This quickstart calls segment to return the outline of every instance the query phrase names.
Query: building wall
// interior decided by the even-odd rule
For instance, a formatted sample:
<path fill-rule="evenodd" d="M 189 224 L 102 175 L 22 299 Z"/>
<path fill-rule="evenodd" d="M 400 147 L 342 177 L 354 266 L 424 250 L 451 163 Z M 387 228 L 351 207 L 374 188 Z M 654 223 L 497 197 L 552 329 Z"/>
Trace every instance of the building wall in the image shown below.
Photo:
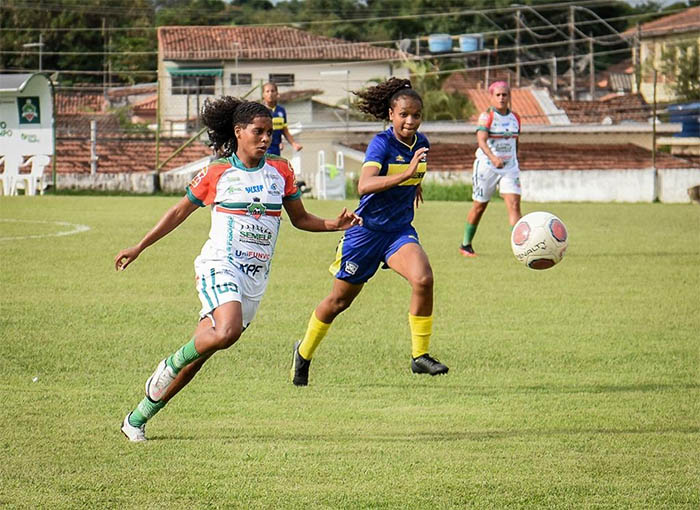
<path fill-rule="evenodd" d="M 231 61 L 219 62 L 187 62 L 159 61 L 159 90 L 161 101 L 161 119 L 167 135 L 169 122 L 182 122 L 186 118 L 188 95 L 172 95 L 172 81 L 167 67 L 200 67 L 223 68 L 223 76 L 215 80 L 215 96 L 228 95 L 241 96 L 249 92 L 252 87 L 259 86 L 268 81 L 270 73 L 294 74 L 294 86 L 279 86 L 279 91 L 319 89 L 325 92 L 317 98 L 328 104 L 336 104 L 341 101 L 346 101 L 349 96 L 348 90 L 354 90 L 362 87 L 371 80 L 393 76 L 408 77 L 408 71 L 403 68 L 397 68 L 388 63 L 357 63 L 302 61 L 291 62 L 283 61 Z M 231 75 L 237 73 L 252 74 L 252 85 L 231 85 Z M 197 95 L 189 95 L 189 113 L 191 119 L 197 115 Z M 258 100 L 262 97 L 260 86 L 247 97 L 252 100 Z M 200 108 L 207 96 L 202 95 L 198 98 Z"/>
<path fill-rule="evenodd" d="M 647 103 L 652 104 L 654 100 L 654 84 L 653 69 L 657 69 L 656 101 L 660 103 L 673 102 L 676 98 L 669 84 L 674 81 L 673 77 L 664 75 L 660 71 L 664 64 L 662 56 L 667 47 L 681 43 L 696 42 L 696 51 L 700 53 L 700 30 L 676 34 L 671 33 L 663 36 L 645 38 L 641 41 L 639 50 L 642 73 L 642 78 L 639 90 Z M 636 92 L 636 82 L 634 88 Z"/>

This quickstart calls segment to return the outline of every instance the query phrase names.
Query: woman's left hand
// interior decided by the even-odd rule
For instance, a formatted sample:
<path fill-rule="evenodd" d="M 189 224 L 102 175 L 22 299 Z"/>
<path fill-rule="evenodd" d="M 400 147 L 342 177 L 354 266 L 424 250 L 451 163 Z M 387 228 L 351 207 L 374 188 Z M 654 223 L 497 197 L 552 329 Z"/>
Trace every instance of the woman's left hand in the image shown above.
<path fill-rule="evenodd" d="M 340 214 L 335 220 L 336 226 L 336 230 L 346 230 L 353 226 L 363 224 L 362 218 L 353 212 L 350 212 L 344 207 Z"/>
<path fill-rule="evenodd" d="M 414 201 L 415 203 L 415 207 L 418 208 L 420 203 L 424 203 L 423 195 L 422 190 L 422 186 L 420 183 L 416 188 L 416 192 Z"/>

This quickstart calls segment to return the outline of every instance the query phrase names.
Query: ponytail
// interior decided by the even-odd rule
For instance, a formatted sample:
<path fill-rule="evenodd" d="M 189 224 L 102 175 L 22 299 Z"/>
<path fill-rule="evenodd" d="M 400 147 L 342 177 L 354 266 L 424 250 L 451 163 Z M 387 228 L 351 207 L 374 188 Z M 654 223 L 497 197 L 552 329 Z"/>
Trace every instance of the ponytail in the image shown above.
<path fill-rule="evenodd" d="M 254 118 L 259 116 L 271 118 L 269 110 L 263 105 L 256 102 L 246 101 L 230 96 L 224 96 L 217 99 L 206 98 L 201 110 L 200 119 L 206 128 L 210 147 L 221 157 L 229 157 L 237 151 L 237 142 L 234 130 L 236 125 L 247 126 Z"/>
<path fill-rule="evenodd" d="M 362 112 L 370 115 L 380 120 L 389 120 L 389 109 L 392 108 L 400 97 L 410 97 L 415 99 L 422 104 L 422 100 L 420 96 L 411 86 L 410 80 L 393 77 L 384 82 L 372 87 L 359 91 L 352 92 L 359 98 L 355 105 L 356 109 Z"/>

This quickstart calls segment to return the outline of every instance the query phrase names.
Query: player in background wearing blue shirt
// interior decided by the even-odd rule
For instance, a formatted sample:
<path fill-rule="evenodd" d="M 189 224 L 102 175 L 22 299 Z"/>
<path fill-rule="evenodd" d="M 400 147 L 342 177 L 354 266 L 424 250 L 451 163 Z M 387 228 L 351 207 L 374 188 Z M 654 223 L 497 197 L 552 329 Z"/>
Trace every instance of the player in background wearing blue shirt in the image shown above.
<path fill-rule="evenodd" d="M 425 160 L 430 144 L 423 134 L 417 132 L 422 120 L 422 99 L 406 79 L 392 78 L 369 89 L 355 93 L 359 98 L 358 109 L 379 119 L 391 121 L 392 126 L 374 137 L 368 146 L 358 185 L 360 204 L 354 213 L 363 218 L 363 225 L 354 227 L 346 231 L 337 248 L 336 259 L 329 269 L 335 278 L 330 294 L 323 299 L 312 314 L 304 338 L 294 346 L 291 376 L 294 385 L 307 386 L 310 363 L 314 353 L 335 318 L 350 306 L 365 284 L 376 272 L 381 264 L 392 269 L 408 281 L 412 289 L 408 316 L 412 341 L 412 355 L 411 368 L 414 373 L 435 375 L 448 373 L 448 367 L 428 355 L 433 319 L 433 273 L 427 256 L 419 242 L 418 235 L 411 223 L 414 216 L 414 201 L 421 200 L 420 185 L 427 168 Z"/>
<path fill-rule="evenodd" d="M 304 148 L 296 142 L 288 129 L 286 111 L 283 107 L 277 104 L 279 93 L 276 83 L 268 82 L 263 87 L 263 104 L 270 110 L 273 123 L 273 133 L 271 143 L 267 153 L 279 156 L 281 152 L 282 134 L 297 152 Z"/>

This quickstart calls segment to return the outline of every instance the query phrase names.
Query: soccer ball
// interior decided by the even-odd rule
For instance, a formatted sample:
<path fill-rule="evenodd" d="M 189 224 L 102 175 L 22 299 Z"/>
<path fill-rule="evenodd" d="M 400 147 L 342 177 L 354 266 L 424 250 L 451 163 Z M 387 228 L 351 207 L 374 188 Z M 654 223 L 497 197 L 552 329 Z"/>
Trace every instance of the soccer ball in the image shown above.
<path fill-rule="evenodd" d="M 568 244 L 568 234 L 564 223 L 556 216 L 547 212 L 538 211 L 530 213 L 522 217 L 513 228 L 511 236 L 511 246 L 516 259 L 532 269 L 540 270 L 549 268 L 560 262 L 564 255 Z"/>

